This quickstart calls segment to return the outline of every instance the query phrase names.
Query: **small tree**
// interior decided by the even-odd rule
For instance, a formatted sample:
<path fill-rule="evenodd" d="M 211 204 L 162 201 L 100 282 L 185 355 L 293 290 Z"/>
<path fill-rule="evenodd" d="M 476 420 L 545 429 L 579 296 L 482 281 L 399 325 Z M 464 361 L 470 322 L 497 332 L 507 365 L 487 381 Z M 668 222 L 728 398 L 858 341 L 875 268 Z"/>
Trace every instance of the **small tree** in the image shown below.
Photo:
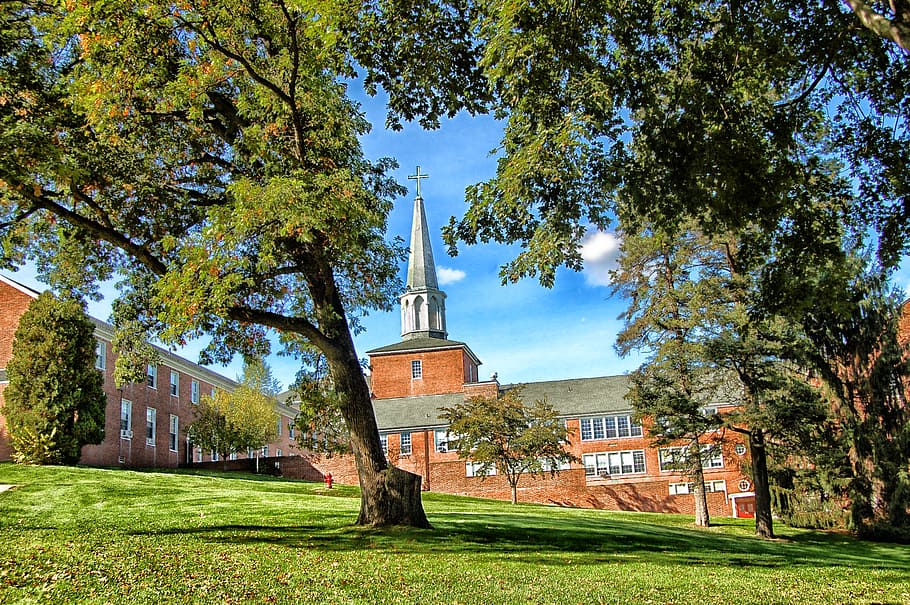
<path fill-rule="evenodd" d="M 214 396 L 202 398 L 196 411 L 196 420 L 187 428 L 187 436 L 195 444 L 203 449 L 214 451 L 225 459 L 232 453 L 249 449 L 257 449 L 267 444 L 277 436 L 277 425 L 278 417 L 274 407 L 274 400 L 269 394 L 272 382 L 267 366 L 260 360 L 245 363 L 240 386 L 232 392 L 218 391 Z"/>
<path fill-rule="evenodd" d="M 46 291 L 32 302 L 21 318 L 12 347 L 12 355 L 7 368 L 9 384 L 4 393 L 5 402 L 2 411 L 6 418 L 11 444 L 15 451 L 14 458 L 17 462 L 39 464 L 70 464 L 78 462 L 83 445 L 100 443 L 103 439 L 106 398 L 103 388 L 103 376 L 94 367 L 96 343 L 94 336 L 94 326 L 85 314 L 82 306 L 74 300 L 59 300 Z"/>
<path fill-rule="evenodd" d="M 511 503 L 517 503 L 517 486 L 523 472 L 535 476 L 548 473 L 553 477 L 561 464 L 577 460 L 562 447 L 568 436 L 565 424 L 546 400 L 536 402 L 533 408 L 526 407 L 521 398 L 520 389 L 512 389 L 500 396 L 479 396 L 449 408 L 443 408 L 440 417 L 449 422 L 450 444 L 454 445 L 460 457 L 479 463 L 478 474 L 485 476 L 495 467 L 506 476 L 511 490 Z"/>

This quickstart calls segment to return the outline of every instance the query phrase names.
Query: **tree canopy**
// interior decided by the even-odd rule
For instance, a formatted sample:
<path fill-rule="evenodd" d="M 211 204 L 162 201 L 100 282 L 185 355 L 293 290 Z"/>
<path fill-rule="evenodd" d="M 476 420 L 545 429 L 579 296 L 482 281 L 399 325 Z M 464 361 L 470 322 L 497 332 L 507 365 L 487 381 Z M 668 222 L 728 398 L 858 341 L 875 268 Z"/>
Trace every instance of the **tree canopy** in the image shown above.
<path fill-rule="evenodd" d="M 2 412 L 5 417 L 15 460 L 35 464 L 74 464 L 80 460 L 82 446 L 89 444 L 100 444 L 104 437 L 104 423 L 107 398 L 103 390 L 103 374 L 95 368 L 96 352 L 95 327 L 78 301 L 57 299 L 51 292 L 45 292 L 32 302 L 20 319 L 13 343 L 11 358 L 6 369 L 9 383 L 3 393 L 4 401 Z"/>
<path fill-rule="evenodd" d="M 353 74 L 345 30 L 356 16 L 340 5 L 326 4 L 319 9 L 285 2 L 114 2 L 4 2 L 0 38 L 5 60 L 0 65 L 0 141 L 9 152 L 0 157 L 0 193 L 3 263 L 8 266 L 33 260 L 49 283 L 65 291 L 92 297 L 100 280 L 119 276 L 120 296 L 114 315 L 115 325 L 132 326 L 174 345 L 202 335 L 211 339 L 201 361 L 226 360 L 236 353 L 259 355 L 267 351 L 269 330 L 281 332 L 292 351 L 299 338 L 313 344 L 327 359 L 349 430 L 363 489 L 360 523 L 428 525 L 420 503 L 419 477 L 387 467 L 367 389 L 351 338 L 359 313 L 388 307 L 399 282 L 396 276 L 402 245 L 384 240 L 387 211 L 401 188 L 385 176 L 392 161 L 367 162 L 356 138 L 370 127 L 347 94 L 343 79 Z"/>
<path fill-rule="evenodd" d="M 565 423 L 547 401 L 538 401 L 532 406 L 524 406 L 520 387 L 511 389 L 498 396 L 475 396 L 460 404 L 442 409 L 440 416 L 448 422 L 448 438 L 461 457 L 474 463 L 476 475 L 485 476 L 499 472 L 505 475 L 511 490 L 511 502 L 517 504 L 517 486 L 523 474 L 537 475 L 557 473 L 561 465 L 575 460 L 564 448 L 568 435 Z"/>

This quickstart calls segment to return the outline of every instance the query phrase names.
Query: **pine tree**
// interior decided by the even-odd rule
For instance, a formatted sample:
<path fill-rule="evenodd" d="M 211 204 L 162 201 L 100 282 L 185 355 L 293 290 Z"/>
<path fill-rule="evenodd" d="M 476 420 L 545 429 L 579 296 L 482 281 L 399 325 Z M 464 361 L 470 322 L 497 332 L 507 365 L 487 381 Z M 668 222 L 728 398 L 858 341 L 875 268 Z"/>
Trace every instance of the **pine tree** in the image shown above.
<path fill-rule="evenodd" d="M 40 464 L 72 464 L 78 462 L 83 445 L 98 444 L 103 440 L 106 398 L 103 388 L 103 376 L 95 367 L 96 341 L 94 337 L 94 325 L 85 314 L 81 305 L 73 300 L 59 300 L 46 291 L 32 302 L 20 319 L 7 369 L 9 384 L 4 393 L 5 404 L 2 411 L 5 416 L 15 459 L 20 462 Z"/>

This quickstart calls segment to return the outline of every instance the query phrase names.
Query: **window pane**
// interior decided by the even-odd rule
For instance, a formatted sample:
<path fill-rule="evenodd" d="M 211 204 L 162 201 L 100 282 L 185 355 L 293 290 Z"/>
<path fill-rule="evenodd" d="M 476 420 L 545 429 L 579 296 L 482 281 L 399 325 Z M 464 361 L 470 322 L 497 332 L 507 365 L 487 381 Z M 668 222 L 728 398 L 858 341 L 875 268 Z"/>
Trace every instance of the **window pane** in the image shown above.
<path fill-rule="evenodd" d="M 582 457 L 583 462 L 585 469 L 585 476 L 596 476 L 596 467 L 595 456 L 591 454 L 587 454 Z"/>
<path fill-rule="evenodd" d="M 617 422 L 617 432 L 619 437 L 626 437 L 630 436 L 629 429 L 629 416 L 616 416 Z"/>
<path fill-rule="evenodd" d="M 581 440 L 593 440 L 592 423 L 592 419 L 588 418 L 584 418 L 580 420 L 581 432 Z"/>
<path fill-rule="evenodd" d="M 617 437 L 615 417 L 611 416 L 604 418 L 606 429 L 606 438 L 615 438 Z"/>
<path fill-rule="evenodd" d="M 625 474 L 629 474 L 633 472 L 632 452 L 621 452 L 620 456 L 622 473 Z"/>
<path fill-rule="evenodd" d="M 630 434 L 633 436 L 642 436 L 642 426 L 639 424 L 633 422 L 631 425 Z"/>
<path fill-rule="evenodd" d="M 645 456 L 644 451 L 640 450 L 633 451 L 633 457 L 634 473 L 645 473 Z"/>
<path fill-rule="evenodd" d="M 605 435 L 604 434 L 603 418 L 597 418 L 593 420 L 593 433 L 594 439 L 604 439 Z"/>

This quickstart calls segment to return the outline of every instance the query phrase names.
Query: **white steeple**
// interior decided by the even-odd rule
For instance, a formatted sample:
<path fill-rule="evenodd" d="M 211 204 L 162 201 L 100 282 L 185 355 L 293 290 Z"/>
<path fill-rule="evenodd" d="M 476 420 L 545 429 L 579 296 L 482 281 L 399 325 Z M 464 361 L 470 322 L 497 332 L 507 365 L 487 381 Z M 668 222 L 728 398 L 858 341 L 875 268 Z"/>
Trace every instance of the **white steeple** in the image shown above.
<path fill-rule="evenodd" d="M 407 279 L 405 293 L 400 297 L 402 316 L 402 339 L 427 338 L 447 339 L 445 315 L 445 293 L 439 290 L 424 206 L 420 190 L 420 180 L 430 175 L 421 174 L 419 165 L 415 175 L 407 177 L 417 181 L 417 194 L 415 198 L 413 216 Z"/>

